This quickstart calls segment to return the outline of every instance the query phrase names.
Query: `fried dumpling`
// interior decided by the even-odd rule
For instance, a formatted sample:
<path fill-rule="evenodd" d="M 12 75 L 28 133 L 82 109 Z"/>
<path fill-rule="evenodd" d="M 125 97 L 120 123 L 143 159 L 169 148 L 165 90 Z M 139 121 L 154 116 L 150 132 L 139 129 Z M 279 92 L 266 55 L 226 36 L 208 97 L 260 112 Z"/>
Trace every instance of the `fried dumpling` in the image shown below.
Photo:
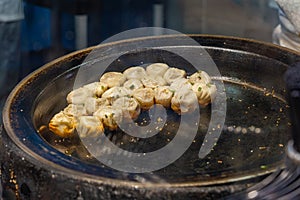
<path fill-rule="evenodd" d="M 201 106 L 205 106 L 211 103 L 214 99 L 215 98 L 217 89 L 215 85 L 213 84 L 207 83 L 209 84 L 199 83 L 195 83 L 192 87 L 193 90 L 197 97 L 198 101 L 198 102 Z"/>
<path fill-rule="evenodd" d="M 104 98 L 98 98 L 89 97 L 86 101 L 84 107 L 86 111 L 87 114 L 90 115 L 91 115 L 96 111 L 102 107 L 108 106 L 109 104 L 109 103 L 108 99 Z"/>
<path fill-rule="evenodd" d="M 106 98 L 109 102 L 111 105 L 113 102 L 113 101 L 121 97 L 126 96 L 130 96 L 130 94 L 131 94 L 129 90 L 124 87 L 113 87 L 107 90 L 107 91 L 103 93 L 102 98 Z"/>
<path fill-rule="evenodd" d="M 70 92 L 67 96 L 67 102 L 70 104 L 80 104 L 84 105 L 85 102 L 88 97 L 93 97 L 93 93 L 86 89 L 82 87 L 79 88 L 74 90 Z"/>
<path fill-rule="evenodd" d="M 49 126 L 49 130 L 61 137 L 69 137 L 73 136 L 76 125 L 76 121 L 74 117 L 69 115 L 67 115 L 62 111 L 54 115 L 54 116 L 50 121 Z"/>
<path fill-rule="evenodd" d="M 197 97 L 195 93 L 193 91 L 190 85 L 183 85 L 183 87 L 179 89 L 174 92 L 174 95 L 171 100 L 171 108 L 176 112 L 179 114 L 191 113 L 191 112 L 195 111 L 198 105 Z"/>
<path fill-rule="evenodd" d="M 196 72 L 193 74 L 188 78 L 189 80 L 192 84 L 199 83 L 207 84 L 211 82 L 211 79 L 209 75 L 204 71 L 200 71 Z"/>
<path fill-rule="evenodd" d="M 169 66 L 167 64 L 163 63 L 155 63 L 151 64 L 146 67 L 146 71 L 149 76 L 159 76 L 163 77 L 166 71 L 168 70 Z"/>
<path fill-rule="evenodd" d="M 180 69 L 172 67 L 173 68 L 169 68 L 165 73 L 163 77 L 167 82 L 169 84 L 173 83 L 176 80 L 180 78 L 184 78 L 186 74 L 185 70 Z"/>
<path fill-rule="evenodd" d="M 143 67 L 139 67 L 137 66 L 135 67 L 131 67 L 125 70 L 123 73 L 127 79 L 139 79 L 139 80 L 143 78 L 147 75 L 145 69 Z"/>
<path fill-rule="evenodd" d="M 144 87 L 142 83 L 139 79 L 131 79 L 127 80 L 124 84 L 123 87 L 127 89 L 130 93 L 131 94 L 137 89 L 142 88 Z"/>
<path fill-rule="evenodd" d="M 93 94 L 93 97 L 101 97 L 101 96 L 108 88 L 107 84 L 100 82 L 95 82 L 88 84 L 82 87 L 87 90 Z"/>
<path fill-rule="evenodd" d="M 142 89 L 138 89 L 134 92 L 133 96 L 139 103 L 142 109 L 150 109 L 151 105 L 152 107 L 154 103 L 154 91 L 150 88 L 140 88 Z"/>
<path fill-rule="evenodd" d="M 170 90 L 169 86 L 161 86 L 159 87 L 158 87 L 154 89 L 155 97 L 155 102 L 156 104 L 160 104 L 167 108 L 169 108 L 171 103 L 171 100 L 173 96 L 173 92 Z"/>
<path fill-rule="evenodd" d="M 186 78 L 178 78 L 180 79 L 176 79 L 173 83 L 172 81 L 172 85 L 171 83 L 169 89 L 174 92 L 183 88 L 184 87 L 191 88 L 192 85 L 191 84 Z"/>
<path fill-rule="evenodd" d="M 118 109 L 111 106 L 105 106 L 107 107 L 103 107 L 96 111 L 93 115 L 99 117 L 99 118 L 105 127 L 106 127 L 110 130 L 116 130 L 118 127 L 118 123 L 121 123 L 122 121 L 122 111 Z"/>
<path fill-rule="evenodd" d="M 111 88 L 117 86 L 121 86 L 126 80 L 126 78 L 123 73 L 117 72 L 107 72 L 102 75 L 100 79 L 100 83 L 106 84 L 109 88 Z"/>
<path fill-rule="evenodd" d="M 142 79 L 141 80 L 144 86 L 150 88 L 154 89 L 155 88 L 161 86 L 163 86 L 167 84 L 164 78 L 163 78 L 159 76 L 153 77 L 155 76 L 147 76 Z"/>
<path fill-rule="evenodd" d="M 84 105 L 80 104 L 69 104 L 66 108 L 65 107 L 63 111 L 64 113 L 64 114 L 75 117 L 78 117 L 83 115 L 87 115 L 87 112 Z"/>
<path fill-rule="evenodd" d="M 113 107 L 117 109 L 122 110 L 123 114 L 123 118 L 130 119 L 134 119 L 138 118 L 138 117 L 140 113 L 140 106 L 139 102 L 135 99 L 130 97 L 121 97 L 114 101 L 114 102 L 112 105 Z"/>
<path fill-rule="evenodd" d="M 76 127 L 77 132 L 79 136 L 79 137 L 83 138 L 90 137 L 95 137 L 100 135 L 104 133 L 104 128 L 103 124 L 100 119 L 96 116 L 83 116 L 79 117 L 77 126 Z"/>

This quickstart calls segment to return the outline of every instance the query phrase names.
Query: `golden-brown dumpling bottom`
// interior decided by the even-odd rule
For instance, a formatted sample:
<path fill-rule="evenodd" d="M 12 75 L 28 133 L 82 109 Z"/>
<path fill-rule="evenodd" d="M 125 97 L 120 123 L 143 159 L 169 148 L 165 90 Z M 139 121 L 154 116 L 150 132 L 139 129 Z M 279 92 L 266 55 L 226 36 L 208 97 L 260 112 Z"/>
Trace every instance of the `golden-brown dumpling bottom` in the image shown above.
<path fill-rule="evenodd" d="M 160 104 L 167 108 L 170 108 L 180 115 L 192 112 L 197 108 L 198 104 L 205 106 L 209 104 L 216 96 L 216 86 L 212 83 L 209 75 L 203 71 L 199 71 L 187 77 L 185 70 L 171 67 L 164 63 L 154 63 L 147 66 L 146 68 L 139 66 L 130 67 L 123 72 L 108 72 L 102 75 L 98 82 L 90 83 L 72 91 L 67 96 L 68 106 L 54 116 L 49 123 L 49 129 L 57 135 L 61 137 L 72 137 L 76 128 L 80 137 L 92 137 L 103 133 L 105 129 L 114 130 L 118 129 L 118 123 L 134 120 L 139 116 L 141 110 L 148 110 L 155 104 Z"/>

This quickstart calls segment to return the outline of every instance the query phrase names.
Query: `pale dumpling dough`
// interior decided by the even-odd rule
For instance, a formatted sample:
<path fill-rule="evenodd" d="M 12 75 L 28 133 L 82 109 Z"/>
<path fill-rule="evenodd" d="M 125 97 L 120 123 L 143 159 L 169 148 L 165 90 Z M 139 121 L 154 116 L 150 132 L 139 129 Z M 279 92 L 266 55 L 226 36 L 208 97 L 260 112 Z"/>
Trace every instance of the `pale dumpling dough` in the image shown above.
<path fill-rule="evenodd" d="M 103 74 L 100 79 L 100 83 L 106 84 L 109 88 L 111 88 L 117 86 L 121 86 L 126 80 L 126 78 L 123 73 L 117 72 L 108 72 L 104 74 Z"/>
<path fill-rule="evenodd" d="M 157 77 L 151 76 L 147 76 L 142 79 L 141 80 L 144 86 L 150 88 L 154 89 L 155 88 L 161 86 L 163 86 L 167 84 L 165 80 L 165 79 L 160 76 L 155 76 Z"/>
<path fill-rule="evenodd" d="M 116 130 L 118 127 L 118 123 L 121 123 L 122 121 L 122 111 L 111 106 L 105 106 L 107 107 L 103 107 L 96 111 L 93 115 L 99 117 L 99 118 L 104 125 L 106 127 L 110 130 Z"/>
<path fill-rule="evenodd" d="M 170 83 L 170 87 L 169 87 L 171 91 L 176 92 L 178 90 L 182 89 L 184 87 L 191 88 L 192 85 L 191 84 L 186 78 L 178 78 L 180 79 L 176 79 L 171 85 Z"/>
<path fill-rule="evenodd" d="M 139 88 L 141 89 L 137 89 L 134 93 L 133 96 L 140 104 L 142 109 L 150 109 L 151 105 L 152 107 L 154 103 L 154 91 L 150 88 Z"/>
<path fill-rule="evenodd" d="M 152 76 L 156 77 L 154 76 L 159 76 L 163 77 L 166 71 L 168 70 L 169 66 L 167 64 L 163 63 L 154 63 L 152 64 L 151 64 L 146 67 L 146 71 L 148 75 Z"/>
<path fill-rule="evenodd" d="M 130 96 L 130 91 L 124 87 L 113 87 L 109 89 L 103 93 L 102 98 L 104 98 L 108 100 L 110 104 L 112 104 L 114 100 L 115 100 L 121 97 L 126 96 Z"/>
<path fill-rule="evenodd" d="M 192 84 L 199 83 L 207 84 L 211 82 L 211 79 L 209 75 L 204 71 L 199 71 L 197 72 L 196 72 L 189 77 L 189 80 Z"/>
<path fill-rule="evenodd" d="M 87 115 L 87 112 L 84 106 L 85 105 L 79 104 L 69 104 L 66 108 L 65 107 L 63 111 L 64 113 L 65 114 L 71 116 L 76 117 L 84 115 Z"/>
<path fill-rule="evenodd" d="M 87 90 L 94 95 L 91 96 L 96 97 L 101 97 L 102 94 L 108 89 L 108 85 L 104 83 L 98 82 L 95 82 L 88 84 L 82 87 Z"/>
<path fill-rule="evenodd" d="M 140 112 L 140 106 L 139 102 L 135 99 L 130 97 L 121 97 L 114 101 L 114 102 L 112 105 L 113 107 L 117 109 L 122 110 L 123 114 L 123 118 L 126 119 L 135 119 L 139 116 Z"/>
<path fill-rule="evenodd" d="M 67 96 L 67 102 L 70 104 L 85 104 L 86 99 L 90 97 L 99 97 L 106 91 L 108 87 L 106 84 L 98 82 L 94 82 L 89 84 L 88 84 L 81 87 L 70 92 Z"/>
<path fill-rule="evenodd" d="M 198 107 L 198 100 L 196 94 L 194 93 L 190 84 L 182 84 L 181 88 L 175 91 L 174 94 L 174 95 L 171 100 L 171 108 L 176 112 L 179 114 L 191 113 L 192 112 Z"/>
<path fill-rule="evenodd" d="M 144 68 L 142 67 L 138 67 L 139 66 L 135 67 L 131 67 L 127 69 L 123 72 L 124 76 L 128 79 L 139 79 L 139 80 L 145 77 L 146 76 L 146 72 Z"/>
<path fill-rule="evenodd" d="M 173 96 L 173 92 L 170 90 L 169 86 L 163 86 L 155 88 L 154 92 L 155 94 L 155 102 L 156 104 L 160 104 L 167 108 L 169 108 L 171 103 L 171 100 Z"/>
<path fill-rule="evenodd" d="M 78 118 L 78 123 L 76 127 L 76 128 L 78 135 L 82 138 L 91 137 L 95 137 L 100 135 L 103 134 L 105 129 L 104 128 L 103 124 L 100 119 L 96 116 L 82 116 Z"/>
<path fill-rule="evenodd" d="M 86 101 L 84 107 L 86 111 L 86 112 L 88 115 L 92 115 L 95 111 L 102 107 L 108 106 L 109 104 L 109 103 L 108 99 L 104 98 L 98 98 L 89 97 Z"/>
<path fill-rule="evenodd" d="M 214 99 L 215 98 L 217 89 L 215 85 L 213 84 L 208 83 L 208 84 L 199 83 L 195 83 L 192 87 L 192 88 L 198 99 L 198 101 L 201 106 L 205 106 L 211 103 Z"/>
<path fill-rule="evenodd" d="M 90 91 L 82 87 L 79 88 L 74 90 L 70 92 L 67 96 L 67 102 L 70 104 L 84 104 L 87 98 L 89 97 L 93 97 L 93 93 Z"/>
<path fill-rule="evenodd" d="M 163 77 L 167 82 L 169 84 L 170 84 L 176 80 L 180 78 L 184 78 L 186 74 L 185 70 L 180 69 L 172 67 L 173 68 L 169 68 L 165 73 Z"/>
<path fill-rule="evenodd" d="M 142 83 L 139 79 L 131 79 L 127 80 L 124 84 L 123 87 L 127 89 L 130 93 L 131 94 L 137 89 L 142 88 L 144 87 Z"/>

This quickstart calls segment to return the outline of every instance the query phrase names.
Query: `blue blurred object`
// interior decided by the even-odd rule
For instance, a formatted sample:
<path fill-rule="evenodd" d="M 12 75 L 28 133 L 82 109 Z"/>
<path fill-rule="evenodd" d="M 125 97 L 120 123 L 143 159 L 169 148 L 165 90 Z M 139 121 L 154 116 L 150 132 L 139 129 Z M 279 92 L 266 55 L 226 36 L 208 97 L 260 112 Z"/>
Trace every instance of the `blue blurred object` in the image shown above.
<path fill-rule="evenodd" d="M 63 48 L 67 49 L 72 51 L 75 50 L 75 28 L 74 19 L 74 15 L 67 13 L 62 13 L 61 16 L 61 27 L 61 41 Z"/>
<path fill-rule="evenodd" d="M 75 50 L 74 35 L 74 15 L 66 13 L 61 13 L 61 22 L 56 22 L 59 27 L 53 27 L 52 17 L 52 13 L 53 14 L 49 8 L 34 5 L 30 3 L 25 2 L 24 5 L 25 20 L 22 23 L 22 42 L 21 40 L 22 51 L 39 51 L 48 48 L 53 47 L 53 40 L 51 34 L 54 28 L 56 28 L 60 31 L 61 39 L 60 43 L 61 43 L 63 47 L 69 50 Z"/>
<path fill-rule="evenodd" d="M 47 7 L 31 4 L 33 3 L 24 2 L 24 10 L 25 18 L 22 22 L 21 35 L 22 64 L 21 73 L 21 77 L 23 77 L 34 70 L 57 57 L 61 56 L 75 50 L 75 46 L 74 19 L 74 15 L 67 13 L 56 12 L 52 7 Z"/>
<path fill-rule="evenodd" d="M 24 10 L 25 20 L 22 21 L 22 29 L 21 27 L 22 38 L 21 43 L 22 51 L 36 51 L 41 50 L 45 48 L 49 48 L 51 45 L 51 13 L 50 9 L 45 8 L 26 3 L 24 3 Z"/>
<path fill-rule="evenodd" d="M 88 14 L 88 45 L 90 46 L 99 44 L 102 41 L 114 35 L 127 30 L 135 28 L 144 27 L 153 27 L 153 5 L 157 1 L 149 1 L 129 0 L 117 1 L 103 0 L 97 12 L 92 12 Z"/>

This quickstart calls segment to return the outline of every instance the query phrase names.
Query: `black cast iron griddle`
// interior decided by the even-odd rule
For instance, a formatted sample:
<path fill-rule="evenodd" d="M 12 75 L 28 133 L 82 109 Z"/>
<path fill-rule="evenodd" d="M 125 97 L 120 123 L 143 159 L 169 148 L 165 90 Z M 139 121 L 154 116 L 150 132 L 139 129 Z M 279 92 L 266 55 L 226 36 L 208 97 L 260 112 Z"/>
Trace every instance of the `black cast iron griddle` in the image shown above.
<path fill-rule="evenodd" d="M 10 161 L 4 164 L 4 174 L 13 171 L 15 175 L 15 184 L 9 183 L 10 175 L 4 176 L 7 187 L 15 191 L 21 196 L 63 198 L 61 197 L 82 196 L 90 199 L 103 198 L 118 198 L 129 199 L 133 197 L 151 199 L 187 198 L 214 199 L 240 191 L 257 182 L 265 175 L 282 166 L 282 161 L 285 150 L 285 145 L 289 139 L 288 130 L 290 125 L 287 113 L 287 105 L 284 99 L 285 94 L 283 77 L 288 65 L 300 60 L 300 56 L 294 52 L 274 45 L 243 39 L 217 36 L 197 35 L 190 36 L 201 44 L 213 59 L 221 73 L 222 77 L 214 77 L 215 82 L 223 81 L 226 90 L 227 100 L 227 111 L 225 124 L 220 137 L 212 151 L 203 159 L 199 159 L 198 153 L 207 131 L 208 124 L 211 119 L 211 107 L 201 108 L 201 117 L 198 132 L 191 146 L 177 161 L 166 167 L 152 173 L 138 174 L 120 172 L 104 165 L 92 157 L 81 143 L 78 137 L 63 139 L 55 137 L 46 127 L 52 116 L 66 106 L 65 96 L 73 89 L 74 82 L 78 68 L 86 56 L 93 48 L 78 51 L 58 59 L 37 70 L 22 81 L 11 94 L 7 101 L 3 115 L 6 133 L 2 133 L 4 148 L 2 158 Z M 106 131 L 106 135 L 117 145 L 124 149 L 135 152 L 143 150 L 154 151 L 169 143 L 174 137 L 181 117 L 169 109 L 167 122 L 162 131 L 153 137 L 146 139 L 137 138 L 127 135 L 120 130 L 113 132 Z M 144 49 L 140 51 L 127 52 L 110 65 L 108 71 L 122 71 L 130 66 L 156 62 L 163 62 L 175 67 L 182 68 L 190 74 L 196 71 L 190 63 L 175 54 L 159 49 Z M 137 43 L 143 40 L 165 40 L 164 36 L 117 42 L 101 46 L 97 48 L 115 48 Z M 137 122 L 141 125 L 148 122 L 148 115 L 144 111 Z M 176 40 L 180 40 L 180 36 L 172 36 Z M 178 48 L 197 48 L 183 46 Z M 57 191 L 52 193 L 49 189 Z M 23 193 L 21 189 L 23 184 Z"/>

